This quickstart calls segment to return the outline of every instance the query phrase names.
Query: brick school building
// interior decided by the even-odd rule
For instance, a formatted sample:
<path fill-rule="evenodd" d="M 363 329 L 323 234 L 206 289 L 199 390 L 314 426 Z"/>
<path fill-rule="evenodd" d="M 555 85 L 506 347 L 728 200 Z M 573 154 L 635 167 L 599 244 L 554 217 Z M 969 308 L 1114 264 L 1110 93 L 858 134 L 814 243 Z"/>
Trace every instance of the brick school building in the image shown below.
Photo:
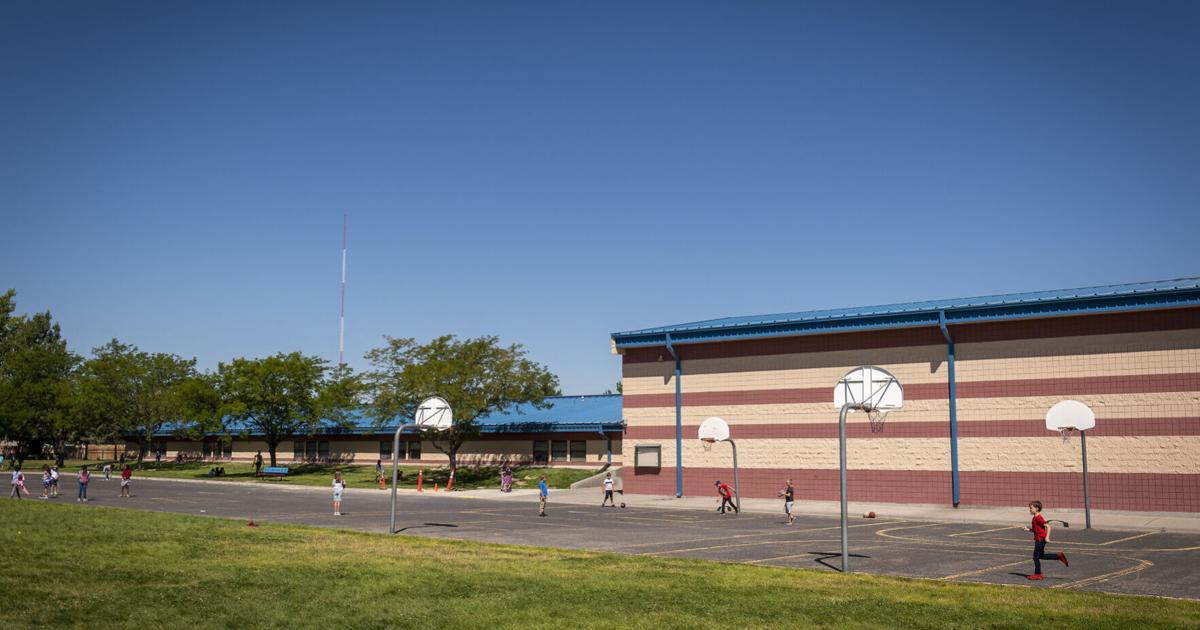
<path fill-rule="evenodd" d="M 714 479 L 732 480 L 730 449 L 722 443 L 705 452 L 697 438 L 697 426 L 709 416 L 724 417 L 738 446 L 743 495 L 773 498 L 789 477 L 795 481 L 797 499 L 838 499 L 838 411 L 832 406 L 834 382 L 856 366 L 877 365 L 896 375 L 904 387 L 905 407 L 889 415 L 882 433 L 872 433 L 863 413 L 850 414 L 848 452 L 850 500 L 930 504 L 1023 505 L 1032 498 L 1063 507 L 1082 507 L 1081 451 L 1078 435 L 1066 442 L 1044 428 L 1045 411 L 1063 399 L 1079 400 L 1094 409 L 1098 424 L 1087 436 L 1092 507 L 1099 509 L 1200 512 L 1200 278 L 715 320 L 613 333 L 611 343 L 623 361 L 625 486 L 627 492 L 686 495 L 711 494 Z"/>

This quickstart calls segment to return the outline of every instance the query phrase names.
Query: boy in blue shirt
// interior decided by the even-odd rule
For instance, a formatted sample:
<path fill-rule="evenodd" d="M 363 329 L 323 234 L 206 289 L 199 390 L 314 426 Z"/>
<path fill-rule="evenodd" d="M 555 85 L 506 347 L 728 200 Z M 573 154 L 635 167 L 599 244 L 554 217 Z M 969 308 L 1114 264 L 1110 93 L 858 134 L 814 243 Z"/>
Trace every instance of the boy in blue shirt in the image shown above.
<path fill-rule="evenodd" d="M 547 516 L 545 511 L 548 493 L 548 488 L 545 476 L 542 475 L 538 484 L 539 492 L 539 516 L 543 517 Z"/>

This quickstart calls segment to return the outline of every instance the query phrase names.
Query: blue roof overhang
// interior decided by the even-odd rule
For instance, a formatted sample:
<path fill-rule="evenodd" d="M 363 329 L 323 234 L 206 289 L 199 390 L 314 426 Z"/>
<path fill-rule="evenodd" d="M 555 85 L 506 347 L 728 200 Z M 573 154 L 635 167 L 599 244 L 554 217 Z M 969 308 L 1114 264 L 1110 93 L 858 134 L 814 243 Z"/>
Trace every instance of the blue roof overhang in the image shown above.
<path fill-rule="evenodd" d="M 939 315 L 944 315 L 946 325 L 1189 307 L 1200 306 L 1200 284 L 1194 279 L 1186 279 L 1173 287 L 1157 286 L 1149 290 L 1103 291 L 1104 287 L 1082 290 L 1009 295 L 839 310 L 729 319 L 611 334 L 617 349 L 644 347 L 665 346 L 668 338 L 672 344 L 700 343 L 922 327 L 940 325 Z"/>

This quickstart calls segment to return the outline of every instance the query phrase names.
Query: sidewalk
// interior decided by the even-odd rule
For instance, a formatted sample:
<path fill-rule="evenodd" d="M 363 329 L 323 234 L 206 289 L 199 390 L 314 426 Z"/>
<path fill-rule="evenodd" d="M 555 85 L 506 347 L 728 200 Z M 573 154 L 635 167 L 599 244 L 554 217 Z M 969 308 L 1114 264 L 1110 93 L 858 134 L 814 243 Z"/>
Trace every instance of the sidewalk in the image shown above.
<path fill-rule="evenodd" d="M 1025 525 L 1030 517 L 1023 507 L 966 506 L 957 508 L 941 505 L 899 504 L 875 502 L 871 503 L 851 501 L 847 507 L 851 520 L 862 520 L 864 514 L 872 511 L 882 518 L 940 522 L 968 522 L 1005 525 Z M 1105 530 L 1162 531 L 1181 533 L 1200 533 L 1200 514 L 1188 513 L 1120 511 L 1092 509 L 1092 528 Z M 715 511 L 717 507 L 716 495 L 677 498 L 673 496 L 624 494 L 617 499 L 631 507 Z M 549 501 L 574 504 L 598 504 L 603 496 L 597 489 L 587 489 L 551 491 Z M 798 514 L 836 517 L 840 515 L 840 503 L 836 501 L 796 501 L 795 508 Z M 742 500 L 742 511 L 755 514 L 783 514 L 782 500 L 746 498 Z M 1086 525 L 1083 508 L 1055 509 L 1049 506 L 1045 513 L 1051 518 L 1066 520 L 1075 528 L 1082 528 Z M 474 491 L 490 499 L 499 498 L 499 491 Z"/>

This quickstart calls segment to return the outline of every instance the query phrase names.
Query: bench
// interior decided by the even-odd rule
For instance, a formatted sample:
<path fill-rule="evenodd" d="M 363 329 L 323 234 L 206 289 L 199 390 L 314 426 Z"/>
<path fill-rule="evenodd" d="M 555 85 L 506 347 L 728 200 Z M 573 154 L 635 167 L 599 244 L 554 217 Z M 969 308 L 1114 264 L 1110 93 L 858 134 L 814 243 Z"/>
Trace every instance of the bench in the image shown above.
<path fill-rule="evenodd" d="M 283 477 L 287 475 L 289 471 L 289 467 L 264 467 L 258 474 L 259 477 Z"/>

